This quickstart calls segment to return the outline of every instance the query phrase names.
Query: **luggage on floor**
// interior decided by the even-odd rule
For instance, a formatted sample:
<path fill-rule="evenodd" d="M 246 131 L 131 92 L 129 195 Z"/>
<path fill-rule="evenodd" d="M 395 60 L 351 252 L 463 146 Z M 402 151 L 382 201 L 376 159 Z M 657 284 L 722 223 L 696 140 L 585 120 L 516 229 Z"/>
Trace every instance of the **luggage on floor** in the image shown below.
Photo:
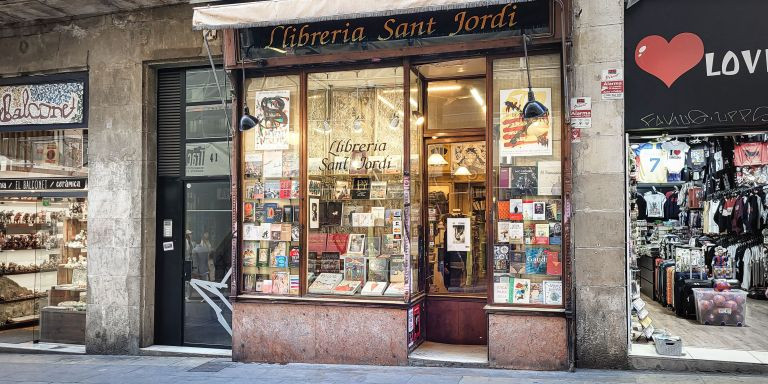
<path fill-rule="evenodd" d="M 712 282 L 704 276 L 704 278 L 686 279 L 680 280 L 675 282 L 675 313 L 678 317 L 691 318 L 696 318 L 696 304 L 693 292 L 693 288 L 708 288 L 712 286 Z"/>

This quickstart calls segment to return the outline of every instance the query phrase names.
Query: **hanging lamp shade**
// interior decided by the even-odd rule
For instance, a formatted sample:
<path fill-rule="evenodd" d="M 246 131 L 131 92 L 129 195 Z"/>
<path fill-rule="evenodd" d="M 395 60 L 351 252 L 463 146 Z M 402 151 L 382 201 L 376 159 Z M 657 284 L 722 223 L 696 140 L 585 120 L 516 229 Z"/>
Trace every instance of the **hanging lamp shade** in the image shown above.
<path fill-rule="evenodd" d="M 240 120 L 239 127 L 240 131 L 246 131 L 251 129 L 255 127 L 259 124 L 259 119 L 251 115 L 247 104 L 244 108 L 244 112 Z"/>
<path fill-rule="evenodd" d="M 447 165 L 448 163 L 445 159 L 440 153 L 434 152 L 428 158 L 428 165 L 438 166 L 441 165 Z"/>
<path fill-rule="evenodd" d="M 466 166 L 459 166 L 454 173 L 455 176 L 471 176 L 472 174 L 468 169 Z"/>

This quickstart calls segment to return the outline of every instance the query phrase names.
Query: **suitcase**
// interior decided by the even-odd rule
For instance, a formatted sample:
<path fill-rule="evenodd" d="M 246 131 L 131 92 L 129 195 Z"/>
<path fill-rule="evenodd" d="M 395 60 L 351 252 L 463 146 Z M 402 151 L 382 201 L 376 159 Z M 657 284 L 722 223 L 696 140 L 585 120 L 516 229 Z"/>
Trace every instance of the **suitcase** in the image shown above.
<path fill-rule="evenodd" d="M 675 266 L 673 265 L 666 268 L 666 306 L 674 306 L 674 294 L 673 296 L 674 288 L 674 282 Z"/>
<path fill-rule="evenodd" d="M 695 319 L 695 302 L 693 299 L 693 293 L 692 288 L 703 288 L 710 287 L 711 283 L 707 278 L 705 273 L 695 273 L 693 279 L 688 279 L 689 273 L 680 272 L 676 273 L 674 286 L 675 292 L 675 307 L 675 314 L 679 317 L 688 317 L 693 316 Z"/>
<path fill-rule="evenodd" d="M 659 264 L 658 273 L 657 284 L 656 288 L 657 292 L 657 301 L 663 305 L 667 305 L 667 270 L 670 266 L 674 267 L 674 260 L 664 260 Z"/>

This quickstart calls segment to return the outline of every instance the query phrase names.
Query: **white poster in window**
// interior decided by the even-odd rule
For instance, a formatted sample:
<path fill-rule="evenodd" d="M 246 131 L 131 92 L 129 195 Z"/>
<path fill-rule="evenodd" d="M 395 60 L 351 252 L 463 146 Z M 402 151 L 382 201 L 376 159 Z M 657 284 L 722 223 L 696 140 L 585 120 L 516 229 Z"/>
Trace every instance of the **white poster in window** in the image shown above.
<path fill-rule="evenodd" d="M 243 224 L 242 229 L 243 227 L 243 240 L 247 240 L 252 241 L 261 240 L 261 237 L 259 233 L 259 226 L 255 224 Z"/>
<path fill-rule="evenodd" d="M 471 246 L 470 219 L 468 218 L 447 218 L 447 251 L 453 251 L 468 252 Z"/>
<path fill-rule="evenodd" d="M 539 161 L 537 164 L 538 175 L 537 179 L 538 183 L 538 195 L 553 195 L 557 196 L 561 195 L 561 163 L 558 161 Z"/>
<path fill-rule="evenodd" d="M 228 144 L 225 142 L 212 142 L 208 143 L 190 143 L 186 144 L 186 176 L 206 176 L 225 175 L 229 174 L 230 169 Z"/>
<path fill-rule="evenodd" d="M 550 111 L 539 118 L 523 119 L 523 108 L 528 101 L 528 89 L 513 89 L 500 91 L 500 126 L 499 155 L 508 157 L 523 156 L 547 156 L 552 154 L 552 147 L 551 88 L 533 88 L 534 97 Z"/>
<path fill-rule="evenodd" d="M 320 207 L 319 209 L 320 200 L 315 198 L 309 198 L 309 229 L 317 229 L 320 227 L 319 222 L 319 217 Z"/>
<path fill-rule="evenodd" d="M 289 148 L 290 114 L 290 90 L 281 90 L 279 91 L 264 91 L 256 92 L 255 95 L 253 114 L 260 122 L 259 126 L 255 127 L 255 150 L 283 150 Z"/>

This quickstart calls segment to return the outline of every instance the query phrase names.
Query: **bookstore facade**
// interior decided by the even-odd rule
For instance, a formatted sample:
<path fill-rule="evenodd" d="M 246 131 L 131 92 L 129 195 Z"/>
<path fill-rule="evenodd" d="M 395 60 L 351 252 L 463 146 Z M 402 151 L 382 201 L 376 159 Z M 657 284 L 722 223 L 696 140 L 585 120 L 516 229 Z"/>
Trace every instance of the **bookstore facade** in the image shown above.
<path fill-rule="evenodd" d="M 234 89 L 233 103 L 240 132 L 232 138 L 232 357 L 238 361 L 403 365 L 442 348 L 457 348 L 469 357 L 481 356 L 477 363 L 519 369 L 565 369 L 571 360 L 569 316 L 566 316 L 570 289 L 569 218 L 570 135 L 563 114 L 567 92 L 564 77 L 563 3 L 559 1 L 483 2 L 482 7 L 457 1 L 425 2 L 442 4 L 415 8 L 388 4 L 386 9 L 334 10 L 335 5 L 302 5 L 301 15 L 317 15 L 313 20 L 292 17 L 295 10 L 258 2 L 195 9 L 195 29 L 225 29 L 224 62 Z M 524 355 L 514 345 L 528 345 Z M 290 7 L 292 0 L 273 4 Z"/>

